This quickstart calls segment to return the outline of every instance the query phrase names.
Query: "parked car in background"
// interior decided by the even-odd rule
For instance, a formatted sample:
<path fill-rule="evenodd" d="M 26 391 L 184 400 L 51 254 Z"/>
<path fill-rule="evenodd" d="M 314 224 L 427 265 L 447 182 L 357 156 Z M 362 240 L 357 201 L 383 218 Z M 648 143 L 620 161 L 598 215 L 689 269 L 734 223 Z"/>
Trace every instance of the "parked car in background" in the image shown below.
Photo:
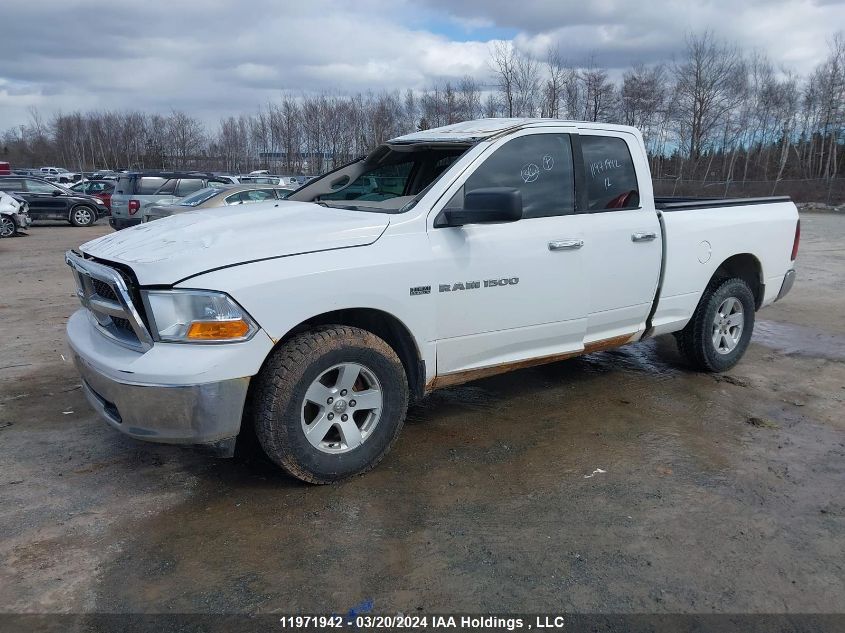
<path fill-rule="evenodd" d="M 154 220 L 189 211 L 219 207 L 245 204 L 257 202 L 269 202 L 283 199 L 293 192 L 293 189 L 277 186 L 248 184 L 246 185 L 226 186 L 222 188 L 216 187 L 207 187 L 173 204 L 167 205 L 154 205 L 145 210 L 143 217 L 144 223 Z"/>
<path fill-rule="evenodd" d="M 111 198 L 111 212 L 110 225 L 117 230 L 140 224 L 145 210 L 152 206 L 170 204 L 205 187 L 215 183 L 222 187 L 228 184 L 212 174 L 193 172 L 158 171 L 160 172 L 127 172 L 120 175 Z"/>
<path fill-rule="evenodd" d="M 39 169 L 39 173 L 35 174 L 52 182 L 56 182 L 63 184 L 73 183 L 78 181 L 83 178 L 83 174 L 78 172 L 71 172 L 63 168 L 57 167 L 43 167 Z"/>
<path fill-rule="evenodd" d="M 66 169 L 58 167 L 40 167 L 39 171 L 42 177 L 53 176 L 58 176 L 61 174 L 70 173 Z"/>
<path fill-rule="evenodd" d="M 11 167 L 10 163 L 6 162 L 0 161 L 0 175 L 10 175 L 12 174 Z"/>
<path fill-rule="evenodd" d="M 83 180 L 70 187 L 70 191 L 94 196 L 102 200 L 105 205 L 108 209 L 110 215 L 111 207 L 111 199 L 116 183 L 114 180 Z"/>
<path fill-rule="evenodd" d="M 0 190 L 11 192 L 27 201 L 29 208 L 29 213 L 32 220 L 47 220 L 54 219 L 65 220 L 76 226 L 91 226 L 101 217 L 108 215 L 108 209 L 102 200 L 95 196 L 74 192 L 66 188 L 38 177 L 0 176 Z"/>
<path fill-rule="evenodd" d="M 0 238 L 6 238 L 14 236 L 16 233 L 29 227 L 31 223 L 31 219 L 28 213 L 28 205 L 25 200 L 11 193 L 0 191 Z"/>
<path fill-rule="evenodd" d="M 239 183 L 249 184 L 263 184 L 280 185 L 294 189 L 299 187 L 302 183 L 300 182 L 299 177 L 293 176 L 287 176 L 273 175 L 265 173 L 261 173 L 251 172 L 250 174 L 238 176 Z"/>

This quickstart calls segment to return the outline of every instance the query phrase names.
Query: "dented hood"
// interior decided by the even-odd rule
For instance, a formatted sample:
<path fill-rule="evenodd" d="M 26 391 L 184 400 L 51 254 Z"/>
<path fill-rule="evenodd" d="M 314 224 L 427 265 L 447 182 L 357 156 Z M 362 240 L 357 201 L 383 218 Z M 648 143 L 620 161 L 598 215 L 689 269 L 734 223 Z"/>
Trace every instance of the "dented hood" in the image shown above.
<path fill-rule="evenodd" d="M 83 244 L 82 253 L 104 260 L 128 265 L 135 273 L 141 285 L 168 285 L 212 269 L 264 259 L 371 244 L 382 234 L 389 223 L 389 215 L 324 207 L 313 203 L 281 201 L 193 211 L 157 220 L 110 234 Z"/>

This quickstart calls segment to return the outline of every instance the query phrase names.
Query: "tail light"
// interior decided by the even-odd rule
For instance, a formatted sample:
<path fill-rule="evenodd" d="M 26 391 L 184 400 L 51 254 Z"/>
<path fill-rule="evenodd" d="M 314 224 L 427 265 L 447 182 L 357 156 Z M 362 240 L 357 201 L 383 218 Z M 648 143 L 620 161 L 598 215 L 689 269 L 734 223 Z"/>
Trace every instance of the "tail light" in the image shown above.
<path fill-rule="evenodd" d="M 797 257 L 799 247 L 800 235 L 800 218 L 797 222 L 796 227 L 794 239 L 791 255 L 791 260 L 794 261 Z"/>
<path fill-rule="evenodd" d="M 140 208 L 140 200 L 130 200 L 128 203 L 128 209 L 129 215 L 134 215 Z"/>

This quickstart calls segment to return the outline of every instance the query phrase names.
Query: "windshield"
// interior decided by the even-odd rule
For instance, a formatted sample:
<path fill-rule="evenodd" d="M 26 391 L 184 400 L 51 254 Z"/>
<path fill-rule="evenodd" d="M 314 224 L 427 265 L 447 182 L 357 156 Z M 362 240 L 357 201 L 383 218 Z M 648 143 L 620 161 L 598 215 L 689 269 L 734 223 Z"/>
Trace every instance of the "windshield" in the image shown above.
<path fill-rule="evenodd" d="M 197 206 L 205 202 L 216 195 L 221 191 L 222 187 L 207 187 L 192 194 L 179 201 L 179 206 L 186 206 L 190 207 Z"/>
<path fill-rule="evenodd" d="M 334 191 L 319 194 L 316 201 L 325 206 L 361 211 L 388 213 L 401 213 L 413 207 L 413 202 L 421 197 L 467 150 L 467 146 L 427 146 L 409 151 L 389 150 L 378 163 L 352 180 L 341 176 Z"/>

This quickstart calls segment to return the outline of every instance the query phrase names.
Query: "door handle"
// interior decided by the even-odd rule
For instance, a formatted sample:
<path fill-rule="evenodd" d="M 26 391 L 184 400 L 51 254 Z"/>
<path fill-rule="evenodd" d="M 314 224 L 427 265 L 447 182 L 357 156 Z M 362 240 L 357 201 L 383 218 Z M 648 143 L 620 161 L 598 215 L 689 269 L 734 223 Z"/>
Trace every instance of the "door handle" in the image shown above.
<path fill-rule="evenodd" d="M 643 242 L 655 240 L 657 236 L 655 232 L 637 232 L 632 234 L 631 238 L 633 242 Z"/>
<path fill-rule="evenodd" d="M 549 241 L 548 248 L 550 251 L 567 250 L 573 250 L 581 248 L 584 244 L 584 241 L 580 239 L 566 239 L 562 240 Z"/>

